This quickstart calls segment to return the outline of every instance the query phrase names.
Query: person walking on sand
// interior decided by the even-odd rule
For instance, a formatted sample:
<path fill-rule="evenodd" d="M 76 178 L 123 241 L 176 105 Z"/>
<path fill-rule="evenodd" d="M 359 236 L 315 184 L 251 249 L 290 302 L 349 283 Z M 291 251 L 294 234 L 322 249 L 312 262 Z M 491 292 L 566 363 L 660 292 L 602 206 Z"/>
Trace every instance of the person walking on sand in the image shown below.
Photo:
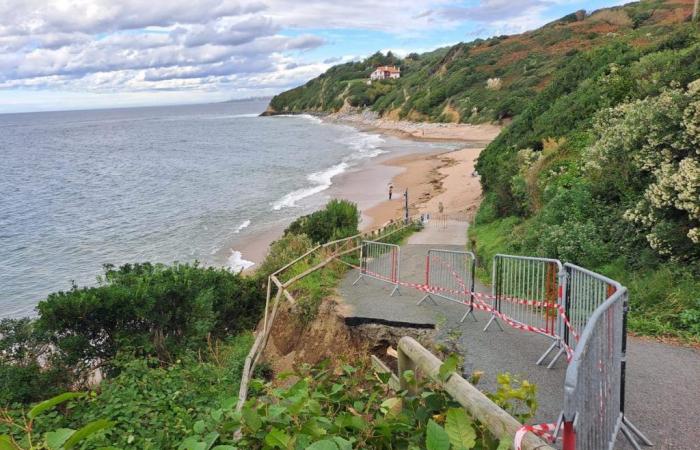
<path fill-rule="evenodd" d="M 389 200 L 392 200 L 393 188 L 393 184 L 389 184 L 388 189 L 388 196 Z"/>

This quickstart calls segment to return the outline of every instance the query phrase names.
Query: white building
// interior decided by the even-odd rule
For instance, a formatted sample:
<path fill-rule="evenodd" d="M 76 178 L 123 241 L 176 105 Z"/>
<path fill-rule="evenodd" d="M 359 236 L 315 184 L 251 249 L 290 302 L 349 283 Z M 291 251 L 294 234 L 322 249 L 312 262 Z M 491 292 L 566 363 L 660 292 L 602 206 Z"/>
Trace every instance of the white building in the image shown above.
<path fill-rule="evenodd" d="M 374 80 L 393 79 L 400 78 L 400 68 L 393 66 L 380 66 L 375 69 L 370 76 L 370 80 Z"/>

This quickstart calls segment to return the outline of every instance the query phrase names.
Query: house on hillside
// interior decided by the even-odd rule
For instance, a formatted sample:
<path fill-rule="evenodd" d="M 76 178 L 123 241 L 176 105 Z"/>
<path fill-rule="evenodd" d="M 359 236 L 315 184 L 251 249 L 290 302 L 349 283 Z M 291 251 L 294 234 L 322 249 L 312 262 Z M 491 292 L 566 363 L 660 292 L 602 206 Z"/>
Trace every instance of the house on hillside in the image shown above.
<path fill-rule="evenodd" d="M 400 78 L 400 68 L 393 66 L 380 66 L 375 69 L 375 71 L 371 73 L 370 78 L 372 80 L 376 80 L 393 79 Z"/>

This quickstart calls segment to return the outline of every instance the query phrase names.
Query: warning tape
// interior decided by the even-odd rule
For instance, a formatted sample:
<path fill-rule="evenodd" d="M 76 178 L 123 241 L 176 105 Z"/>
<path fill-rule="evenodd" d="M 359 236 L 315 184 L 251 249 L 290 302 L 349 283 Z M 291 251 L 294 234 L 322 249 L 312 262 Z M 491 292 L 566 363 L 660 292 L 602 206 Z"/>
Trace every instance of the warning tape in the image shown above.
<path fill-rule="evenodd" d="M 556 430 L 556 424 L 546 423 L 547 424 L 531 425 L 523 425 L 516 433 L 514 439 L 514 448 L 517 450 L 521 450 L 522 446 L 522 440 L 527 432 L 531 432 L 541 437 L 551 443 L 555 443 L 556 439 L 552 433 Z"/>
<path fill-rule="evenodd" d="M 534 300 L 521 299 L 513 297 L 498 297 L 494 295 L 474 292 L 467 288 L 463 281 L 455 271 L 451 271 L 457 282 L 464 290 L 454 290 L 426 284 L 405 282 L 398 280 L 392 280 L 380 274 L 371 272 L 355 265 L 347 264 L 352 267 L 377 278 L 383 279 L 392 283 L 430 293 L 446 292 L 463 295 L 471 295 L 475 300 L 471 305 L 476 308 L 491 313 L 515 329 L 546 334 L 550 334 L 547 330 L 518 322 L 514 320 L 487 304 L 483 299 L 496 299 L 522 305 L 556 309 L 565 325 L 576 341 L 580 338 L 568 319 L 565 309 L 562 305 Z M 552 423 L 534 425 L 523 425 L 516 433 L 514 439 L 514 446 L 516 450 L 522 450 L 522 441 L 526 433 L 531 432 L 551 443 L 557 441 L 554 432 L 557 425 Z M 573 350 L 562 338 L 561 342 L 567 354 L 567 360 L 570 361 L 573 356 Z"/>
<path fill-rule="evenodd" d="M 390 283 L 418 290 L 429 294 L 445 292 L 460 295 L 471 295 L 474 300 L 471 304 L 474 308 L 488 312 L 500 319 L 513 328 L 523 331 L 533 332 L 551 336 L 553 336 L 549 330 L 515 321 L 486 303 L 481 299 L 498 299 L 502 301 L 529 306 L 540 307 L 557 311 L 569 331 L 576 341 L 580 340 L 578 334 L 571 324 L 562 305 L 534 300 L 521 299 L 513 297 L 501 297 L 489 294 L 474 292 L 466 288 L 463 290 L 456 290 L 434 286 L 423 283 L 417 283 L 405 282 L 387 277 L 383 275 L 352 264 L 347 264 L 352 267 L 361 271 L 361 272 Z M 567 361 L 571 361 L 574 352 L 572 348 L 561 339 L 560 341 L 564 348 L 567 356 Z M 463 281 L 453 270 L 453 274 L 461 286 L 465 286 Z"/>

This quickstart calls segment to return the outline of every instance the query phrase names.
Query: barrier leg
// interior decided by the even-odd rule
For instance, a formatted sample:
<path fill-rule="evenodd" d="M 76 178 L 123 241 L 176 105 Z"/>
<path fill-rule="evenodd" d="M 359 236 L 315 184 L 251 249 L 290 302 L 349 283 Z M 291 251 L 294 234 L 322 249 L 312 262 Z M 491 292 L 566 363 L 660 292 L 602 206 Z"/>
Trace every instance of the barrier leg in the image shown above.
<path fill-rule="evenodd" d="M 547 366 L 548 369 L 551 369 L 555 364 L 560 357 L 565 353 L 565 349 L 562 347 L 557 353 Z"/>
<path fill-rule="evenodd" d="M 538 360 L 536 363 L 537 365 L 541 365 L 550 352 L 556 348 L 559 343 L 559 339 L 555 339 L 550 346 Z"/>
<path fill-rule="evenodd" d="M 654 446 L 645 435 L 637 428 L 623 415 L 621 426 L 621 430 L 631 445 L 637 450 L 642 450 L 636 438 L 637 437 L 641 440 L 644 445 L 649 446 Z"/>
<path fill-rule="evenodd" d="M 421 305 L 426 299 L 430 299 L 431 300 L 433 304 L 437 305 L 437 303 L 433 297 L 430 294 L 426 294 L 422 299 L 418 301 L 417 305 Z"/>
<path fill-rule="evenodd" d="M 394 296 L 395 292 L 396 293 L 400 296 L 401 296 L 401 294 L 399 290 L 399 286 L 400 285 L 396 284 L 390 295 L 390 296 Z"/>
<path fill-rule="evenodd" d="M 466 318 L 471 315 L 472 318 L 474 322 L 477 322 L 477 320 L 474 314 L 473 310 L 474 309 L 470 307 L 469 309 L 463 316 L 460 320 L 460 323 L 463 323 Z"/>
<path fill-rule="evenodd" d="M 494 323 L 498 326 L 501 331 L 505 331 L 504 330 L 500 323 L 495 315 L 492 315 L 489 321 L 483 330 L 483 331 L 487 331 L 491 324 Z"/>
<path fill-rule="evenodd" d="M 360 274 L 358 277 L 352 284 L 354 287 L 363 277 L 361 273 Z"/>
<path fill-rule="evenodd" d="M 576 450 L 576 434 L 574 426 L 572 421 L 563 421 L 563 435 L 562 450 Z"/>

